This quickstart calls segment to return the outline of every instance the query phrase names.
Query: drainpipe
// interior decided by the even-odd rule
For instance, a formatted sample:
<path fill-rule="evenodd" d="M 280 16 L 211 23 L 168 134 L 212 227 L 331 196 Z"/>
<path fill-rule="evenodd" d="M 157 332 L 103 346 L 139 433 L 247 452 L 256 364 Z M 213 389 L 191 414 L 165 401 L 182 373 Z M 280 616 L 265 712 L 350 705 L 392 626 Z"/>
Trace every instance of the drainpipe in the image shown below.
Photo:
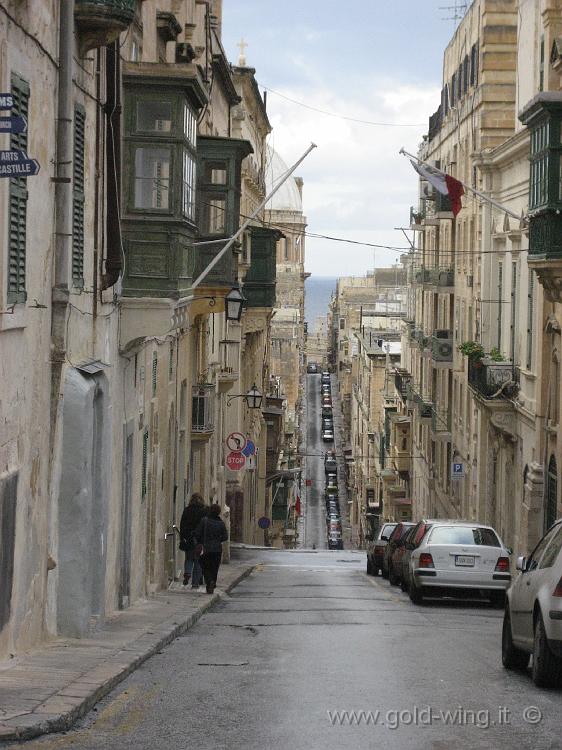
<path fill-rule="evenodd" d="M 106 208 L 106 249 L 105 272 L 102 276 L 102 291 L 112 287 L 118 280 L 123 267 L 122 260 L 120 215 L 121 169 L 121 85 L 119 42 L 117 39 L 113 44 L 106 46 L 106 102 L 105 106 L 106 120 L 106 173 L 107 177 Z"/>
<path fill-rule="evenodd" d="M 72 230 L 73 114 L 72 86 L 74 41 L 74 0 L 62 0 L 59 5 L 59 57 L 57 119 L 56 130 L 56 160 L 55 175 L 52 179 L 55 185 L 55 248 L 54 281 L 52 292 L 52 308 L 51 331 L 52 346 L 51 427 L 54 431 L 56 417 L 56 411 L 59 401 L 59 389 L 63 365 L 66 359 L 67 338 L 66 333 L 69 296 L 71 259 Z"/>

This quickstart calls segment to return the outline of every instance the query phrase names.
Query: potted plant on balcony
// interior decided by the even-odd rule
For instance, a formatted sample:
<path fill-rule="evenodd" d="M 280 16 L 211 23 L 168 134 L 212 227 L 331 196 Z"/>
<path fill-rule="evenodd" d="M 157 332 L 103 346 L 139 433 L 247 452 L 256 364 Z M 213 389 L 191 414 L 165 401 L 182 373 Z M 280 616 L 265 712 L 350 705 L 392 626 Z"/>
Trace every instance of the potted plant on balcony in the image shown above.
<path fill-rule="evenodd" d="M 481 367 L 482 358 L 486 355 L 483 347 L 480 343 L 473 341 L 465 341 L 458 346 L 458 350 L 464 355 L 468 357 L 470 364 L 475 367 Z"/>

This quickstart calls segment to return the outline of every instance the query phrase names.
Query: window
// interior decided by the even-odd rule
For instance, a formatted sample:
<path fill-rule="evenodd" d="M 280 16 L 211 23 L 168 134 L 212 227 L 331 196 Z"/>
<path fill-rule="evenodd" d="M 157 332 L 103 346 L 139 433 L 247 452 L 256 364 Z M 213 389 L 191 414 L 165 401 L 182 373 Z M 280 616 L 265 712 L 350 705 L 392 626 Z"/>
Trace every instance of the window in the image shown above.
<path fill-rule="evenodd" d="M 463 62 L 463 94 L 467 94 L 469 83 L 469 59 L 468 55 L 466 55 Z"/>
<path fill-rule="evenodd" d="M 339 322 L 339 326 L 340 330 L 344 330 L 345 328 L 345 318 L 341 317 Z"/>
<path fill-rule="evenodd" d="M 470 86 L 476 86 L 478 82 L 478 45 L 477 43 L 472 46 L 471 50 L 470 61 Z"/>
<path fill-rule="evenodd" d="M 545 528 L 549 528 L 555 521 L 557 517 L 557 464 L 555 456 L 551 455 L 548 467 L 547 480 L 546 506 L 545 513 Z"/>
<path fill-rule="evenodd" d="M 162 147 L 138 147 L 135 151 L 135 192 L 134 207 L 149 209 L 169 209 L 171 149 Z"/>
<path fill-rule="evenodd" d="M 554 536 L 542 558 L 539 565 L 540 569 L 552 567 L 562 547 L 562 524 L 559 524 L 556 528 Z"/>
<path fill-rule="evenodd" d="M 73 176 L 73 205 L 72 228 L 72 278 L 74 286 L 83 288 L 84 280 L 84 219 L 85 177 L 84 163 L 85 141 L 85 111 L 83 107 L 76 105 L 74 113 Z"/>
<path fill-rule="evenodd" d="M 544 122 L 532 130 L 530 140 L 531 149 L 530 182 L 530 208 L 533 209 L 543 205 L 547 202 L 548 194 L 548 184 L 549 154 L 548 150 L 549 142 L 549 122 Z"/>
<path fill-rule="evenodd" d="M 195 160 L 191 153 L 185 148 L 183 154 L 182 201 L 182 212 L 185 217 L 193 221 L 195 220 L 195 198 L 196 176 L 196 165 Z"/>
<path fill-rule="evenodd" d="M 452 108 L 455 104 L 456 100 L 456 74 L 453 74 L 450 85 L 451 87 L 450 104 Z"/>
<path fill-rule="evenodd" d="M 152 365 L 152 397 L 156 397 L 157 387 L 158 363 L 158 357 L 157 352 L 153 352 Z"/>
<path fill-rule="evenodd" d="M 174 341 L 170 341 L 169 358 L 169 366 L 168 373 L 169 381 L 172 381 L 173 377 L 174 369 L 174 351 L 175 353 Z"/>
<path fill-rule="evenodd" d="M 21 177 L 10 178 L 9 190 L 8 229 L 9 233 L 8 246 L 8 276 L 7 299 L 8 303 L 26 302 L 26 236 L 27 202 L 28 196 L 26 178 Z M 13 73 L 11 83 L 11 92 L 13 99 L 13 107 L 10 114 L 28 117 L 30 89 L 28 83 Z M 10 141 L 10 148 L 20 150 L 27 154 L 27 133 L 11 134 Z"/>
<path fill-rule="evenodd" d="M 148 457 L 149 437 L 149 433 L 147 428 L 143 434 L 142 457 L 141 489 L 141 495 L 143 499 L 146 495 L 147 491 L 147 475 Z"/>
<path fill-rule="evenodd" d="M 539 542 L 529 558 L 528 558 L 526 566 L 526 571 L 529 572 L 537 568 L 539 563 L 546 548 L 556 533 L 558 527 L 554 527 L 549 530 Z"/>
<path fill-rule="evenodd" d="M 540 40 L 540 48 L 539 71 L 539 91 L 544 91 L 544 70 L 545 54 L 545 50 L 544 33 Z"/>
<path fill-rule="evenodd" d="M 529 270 L 528 289 L 527 327 L 526 368 L 531 371 L 533 364 L 533 349 L 534 327 L 534 271 Z"/>
<path fill-rule="evenodd" d="M 440 527 L 434 527 L 429 540 L 430 544 L 443 544 L 447 545 L 456 544 L 466 546 L 470 545 L 499 547 L 500 545 L 498 538 L 492 529 L 477 527 L 470 527 L 454 526 L 448 527 L 442 526 Z"/>
<path fill-rule="evenodd" d="M 137 103 L 136 126 L 136 131 L 148 132 L 169 133 L 172 128 L 172 105 L 171 101 L 145 100 L 140 99 Z"/>
<path fill-rule="evenodd" d="M 516 354 L 515 349 L 515 336 L 516 326 L 517 304 L 517 281 L 518 267 L 516 262 L 512 262 L 511 297 L 510 336 L 510 357 L 512 362 L 515 363 L 515 358 Z"/>
<path fill-rule="evenodd" d="M 210 199 L 207 212 L 208 220 L 206 229 L 209 234 L 224 234 L 226 227 L 226 197 L 215 197 Z"/>
<path fill-rule="evenodd" d="M 503 311 L 502 307 L 503 295 L 503 263 L 499 262 L 498 265 L 497 297 L 498 309 L 497 332 L 497 347 L 501 352 L 502 338 L 502 321 Z"/>

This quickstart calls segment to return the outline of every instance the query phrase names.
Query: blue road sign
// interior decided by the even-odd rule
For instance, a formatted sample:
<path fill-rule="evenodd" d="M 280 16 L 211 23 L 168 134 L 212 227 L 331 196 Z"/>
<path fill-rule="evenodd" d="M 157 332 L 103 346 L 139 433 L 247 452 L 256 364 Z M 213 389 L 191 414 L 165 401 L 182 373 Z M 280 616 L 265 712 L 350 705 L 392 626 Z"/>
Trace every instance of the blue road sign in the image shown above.
<path fill-rule="evenodd" d="M 2 150 L 0 153 L 0 178 L 23 177 L 33 176 L 37 175 L 40 169 L 40 164 L 34 159 L 30 159 L 22 150 Z"/>
<path fill-rule="evenodd" d="M 262 529 L 268 529 L 271 524 L 271 522 L 269 518 L 265 517 L 261 517 L 258 521 L 258 526 Z"/>
<path fill-rule="evenodd" d="M 13 108 L 13 97 L 11 93 L 0 93 L 0 110 L 8 110 Z"/>
<path fill-rule="evenodd" d="M 461 479 L 465 477 L 464 464 L 462 463 L 453 462 L 451 465 L 451 479 L 455 480 L 456 479 Z"/>
<path fill-rule="evenodd" d="M 0 117 L 0 133 L 25 133 L 27 130 L 27 119 L 23 116 L 7 116 L 5 117 Z"/>
<path fill-rule="evenodd" d="M 253 456 L 255 453 L 255 446 L 254 442 L 248 439 L 246 443 L 246 445 L 242 451 L 243 454 L 247 457 Z"/>

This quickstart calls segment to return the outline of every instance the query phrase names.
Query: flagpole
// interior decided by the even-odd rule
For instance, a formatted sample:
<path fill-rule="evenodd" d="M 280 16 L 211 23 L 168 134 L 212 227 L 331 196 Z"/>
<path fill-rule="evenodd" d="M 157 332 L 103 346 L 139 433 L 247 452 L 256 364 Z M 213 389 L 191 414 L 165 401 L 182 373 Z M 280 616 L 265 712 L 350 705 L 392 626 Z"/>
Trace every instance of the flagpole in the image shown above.
<path fill-rule="evenodd" d="M 513 211 L 490 197 L 484 193 L 469 186 L 456 178 L 454 178 L 462 185 L 464 189 L 469 191 L 481 199 L 487 202 L 503 212 L 524 223 L 528 223 L 526 218 L 517 214 Z M 444 176 L 448 176 L 446 173 L 434 166 L 429 164 L 401 148 L 399 153 L 413 159 L 418 163 Z"/>

